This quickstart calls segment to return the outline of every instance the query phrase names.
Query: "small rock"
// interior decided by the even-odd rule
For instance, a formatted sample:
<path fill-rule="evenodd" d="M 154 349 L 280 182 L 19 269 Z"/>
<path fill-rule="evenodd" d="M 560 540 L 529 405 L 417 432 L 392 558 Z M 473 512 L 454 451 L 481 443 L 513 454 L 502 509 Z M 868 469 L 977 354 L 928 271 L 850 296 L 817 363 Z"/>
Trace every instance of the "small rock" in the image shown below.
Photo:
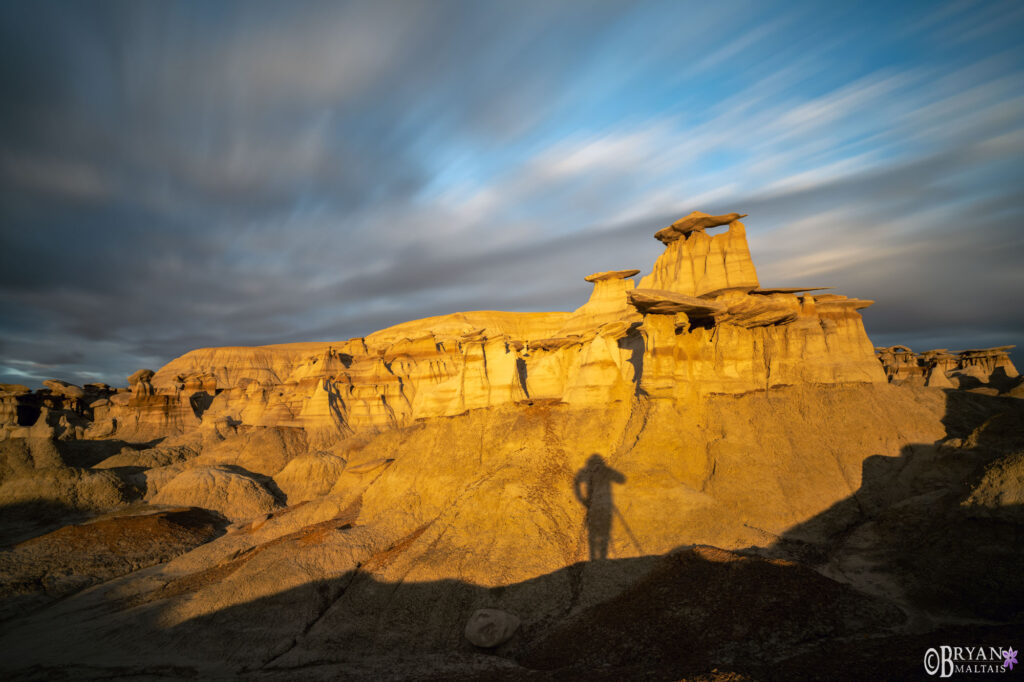
<path fill-rule="evenodd" d="M 476 646 L 484 648 L 493 648 L 509 640 L 521 623 L 520 619 L 515 615 L 502 610 L 485 608 L 476 610 L 468 621 L 465 630 L 465 636 L 468 641 Z"/>

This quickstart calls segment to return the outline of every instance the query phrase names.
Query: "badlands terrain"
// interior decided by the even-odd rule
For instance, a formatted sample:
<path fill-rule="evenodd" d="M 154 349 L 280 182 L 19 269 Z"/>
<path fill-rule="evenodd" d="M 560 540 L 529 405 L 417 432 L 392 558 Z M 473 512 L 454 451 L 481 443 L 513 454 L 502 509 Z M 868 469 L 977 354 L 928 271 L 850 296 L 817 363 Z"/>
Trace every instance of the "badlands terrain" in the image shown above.
<path fill-rule="evenodd" d="M 666 680 L 921 679 L 926 649 L 946 644 L 1019 648 L 1024 619 L 1024 386 L 1004 347 L 960 351 L 873 347 L 858 312 L 873 303 L 819 288 L 772 288 L 760 284 L 739 215 L 692 214 L 654 234 L 666 247 L 647 275 L 633 269 L 590 274 L 593 294 L 577 311 L 552 313 L 470 312 L 416 320 L 344 342 L 194 349 L 155 371 L 141 368 L 120 388 L 49 381 L 42 390 L 0 386 L 0 674 L 7 680 L 662 679 Z"/>

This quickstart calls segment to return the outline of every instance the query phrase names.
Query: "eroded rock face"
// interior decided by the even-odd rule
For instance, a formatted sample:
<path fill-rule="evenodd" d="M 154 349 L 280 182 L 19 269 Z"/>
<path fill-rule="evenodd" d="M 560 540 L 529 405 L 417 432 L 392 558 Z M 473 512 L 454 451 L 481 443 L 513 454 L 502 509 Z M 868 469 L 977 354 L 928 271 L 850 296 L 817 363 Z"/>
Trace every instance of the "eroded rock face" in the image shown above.
<path fill-rule="evenodd" d="M 0 672 L 53 669 L 65 676 L 232 677 L 235 673 L 316 679 L 380 679 L 379 666 L 397 652 L 411 662 L 406 677 L 424 678 L 418 661 L 474 657 L 461 671 L 470 677 L 528 678 L 531 668 L 575 666 L 566 676 L 588 677 L 579 657 L 610 666 L 609 677 L 682 679 L 740 661 L 758 675 L 819 641 L 828 646 L 888 638 L 906 612 L 925 620 L 945 609 L 956 617 L 1001 618 L 1016 611 L 1020 543 L 999 543 L 1020 521 L 1020 401 L 1010 398 L 1015 371 L 1002 349 L 916 354 L 903 347 L 873 350 L 858 313 L 871 302 L 810 288 L 760 287 L 738 217 L 692 215 L 674 225 L 653 271 L 635 287 L 633 269 L 593 274 L 590 300 L 570 313 L 471 312 L 417 320 L 344 342 L 195 350 L 154 371 L 135 372 L 127 389 L 1 386 L 0 531 L 14 511 L 34 517 L 43 508 L 102 519 L 60 531 L 26 522 L 5 534 L 16 592 L 36 606 L 63 599 L 0 630 Z M 999 597 L 951 598 L 949 592 L 993 574 L 1003 583 Z M 181 505 L 205 510 L 195 526 L 178 517 Z M 684 631 L 690 648 L 677 658 L 664 654 Z M 92 556 L 60 555 L 66 541 Z M 669 668 L 637 668 L 636 655 Z M 956 562 L 942 557 L 966 543 Z M 959 389 L 980 383 L 990 395 Z M 50 570 L 26 565 L 43 556 Z M 491 649 L 486 659 L 465 642 Z"/>
<path fill-rule="evenodd" d="M 916 355 L 908 346 L 896 346 L 875 348 L 877 356 L 885 369 L 886 375 L 890 382 L 918 384 L 939 388 L 957 388 L 987 390 L 1014 396 L 1021 383 L 1018 372 L 1007 352 L 1015 346 L 1006 346 L 950 352 L 946 349 L 934 349 Z"/>
<path fill-rule="evenodd" d="M 691 296 L 700 296 L 710 293 L 729 289 L 752 290 L 758 288 L 759 282 L 749 251 L 744 226 L 741 222 L 732 222 L 726 232 L 711 236 L 702 229 L 691 230 L 686 236 L 668 243 L 665 251 L 655 264 L 650 274 L 641 279 L 638 288 L 667 290 Z"/>
<path fill-rule="evenodd" d="M 740 392 L 803 382 L 835 384 L 885 381 L 856 311 L 871 303 L 834 294 L 809 295 L 810 289 L 760 289 L 739 215 L 712 216 L 692 214 L 668 228 L 675 236 L 637 289 L 632 279 L 638 270 L 601 271 L 585 278 L 595 284 L 591 298 L 573 313 L 463 313 L 414 321 L 341 343 L 193 350 L 156 372 L 144 368 L 129 376 L 130 389 L 87 394 L 89 405 L 41 404 L 51 415 L 34 419 L 37 437 L 59 432 L 67 437 L 118 438 L 134 442 L 200 434 L 215 441 L 247 428 L 288 428 L 303 431 L 310 447 L 325 449 L 354 434 L 405 427 L 420 420 L 452 416 L 470 410 L 535 400 L 548 400 L 584 407 L 629 400 L 644 386 L 670 382 L 674 389 L 654 391 L 653 398 L 678 400 L 721 391 Z M 32 395 L 5 396 L 6 434 L 29 428 Z M 712 237 L 705 230 L 723 225 L 729 229 Z M 972 367 L 996 362 L 979 358 Z M 651 317 L 673 315 L 671 323 Z M 937 373 L 930 385 L 942 385 Z"/>
<path fill-rule="evenodd" d="M 831 383 L 884 381 L 856 311 L 869 303 L 837 295 L 801 296 L 787 290 L 760 290 L 739 216 L 696 216 L 676 224 L 680 239 L 670 240 L 650 275 L 634 290 L 633 270 L 600 272 L 586 277 L 595 284 L 591 299 L 573 313 L 466 313 L 412 322 L 339 344 L 295 344 L 255 349 L 209 349 L 186 354 L 151 377 L 162 404 L 144 405 L 134 389 L 126 404 L 108 409 L 117 422 L 116 434 L 155 423 L 187 432 L 202 422 L 212 433 L 247 426 L 300 428 L 318 448 L 360 432 L 404 427 L 417 421 L 528 400 L 553 400 L 581 407 L 631 399 L 643 382 L 642 366 L 663 367 L 679 389 L 656 397 L 673 399 L 723 390 L 744 391 L 805 381 Z M 677 335 L 660 337 L 652 328 L 666 324 L 644 318 L 666 314 L 686 317 L 673 322 Z M 189 414 L 182 406 L 201 390 L 208 400 Z M 729 221 L 728 231 L 711 237 L 704 230 Z M 730 381 L 709 380 L 729 367 Z M 146 376 L 133 385 L 146 386 Z"/>
<path fill-rule="evenodd" d="M 594 283 L 594 288 L 588 301 L 570 315 L 562 326 L 552 334 L 552 339 L 531 344 L 535 347 L 542 345 L 553 346 L 558 345 L 556 339 L 567 339 L 581 338 L 592 334 L 606 325 L 618 325 L 624 329 L 631 324 L 639 321 L 640 317 L 633 311 L 628 302 L 628 297 L 636 285 L 632 279 L 639 271 L 633 270 L 594 273 L 584 279 Z"/>

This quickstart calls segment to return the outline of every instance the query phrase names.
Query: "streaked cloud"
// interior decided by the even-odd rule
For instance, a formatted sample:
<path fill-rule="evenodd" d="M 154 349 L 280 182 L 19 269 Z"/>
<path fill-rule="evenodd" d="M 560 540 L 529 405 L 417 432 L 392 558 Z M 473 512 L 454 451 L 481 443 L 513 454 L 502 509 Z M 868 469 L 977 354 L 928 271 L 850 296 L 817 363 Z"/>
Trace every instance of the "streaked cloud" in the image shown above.
<path fill-rule="evenodd" d="M 835 285 L 843 293 L 878 300 L 865 319 L 875 341 L 958 346 L 1024 341 L 1022 194 L 1019 187 L 1024 155 L 1024 59 L 1018 39 L 1024 19 L 1014 3 L 833 7 L 799 3 L 528 3 L 61 3 L 43 2 L 0 7 L 0 76 L 11 96 L 0 103 L 0 379 L 36 383 L 46 377 L 117 382 L 140 365 L 156 366 L 194 347 L 347 338 L 416 317 L 468 309 L 571 310 L 587 297 L 583 276 L 595 270 L 649 266 L 661 250 L 651 233 L 691 209 L 747 212 L 749 237 L 763 282 L 780 285 Z"/>

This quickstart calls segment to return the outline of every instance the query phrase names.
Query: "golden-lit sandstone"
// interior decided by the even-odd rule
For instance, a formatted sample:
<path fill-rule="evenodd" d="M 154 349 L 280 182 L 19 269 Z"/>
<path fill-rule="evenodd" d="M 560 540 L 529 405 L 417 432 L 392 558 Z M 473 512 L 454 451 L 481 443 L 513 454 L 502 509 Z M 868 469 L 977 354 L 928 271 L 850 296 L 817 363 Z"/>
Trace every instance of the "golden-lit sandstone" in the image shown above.
<path fill-rule="evenodd" d="M 907 349 L 882 349 L 877 358 L 858 312 L 871 302 L 808 288 L 761 288 L 738 215 L 693 214 L 658 233 L 666 246 L 650 273 L 635 284 L 636 269 L 594 273 L 592 297 L 575 311 L 554 313 L 467 312 L 412 321 L 344 342 L 193 350 L 154 372 L 136 371 L 127 389 L 50 383 L 43 391 L 0 385 L 1 444 L 0 499 L 11 505 L 42 499 L 78 512 L 113 511 L 131 504 L 201 507 L 231 523 L 227 533 L 194 549 L 184 542 L 168 562 L 111 585 L 111 608 L 102 589 L 67 598 L 68 607 L 114 613 L 81 628 L 75 616 L 25 625 L 3 640 L 14 664 L 108 661 L 96 641 L 119 642 L 126 623 L 157 622 L 132 649 L 169 662 L 200 659 L 220 664 L 301 666 L 368 636 L 378 648 L 446 649 L 484 629 L 466 623 L 473 609 L 494 608 L 513 614 L 499 634 L 513 633 L 512 624 L 546 622 L 619 593 L 629 582 L 611 577 L 581 581 L 577 593 L 553 575 L 594 555 L 592 517 L 577 495 L 583 472 L 605 472 L 603 493 L 615 515 L 596 559 L 648 556 L 699 543 L 730 549 L 830 538 L 828 515 L 871 504 L 870 491 L 860 491 L 871 458 L 889 459 L 949 436 L 945 416 L 952 391 L 941 380 L 966 390 L 1019 391 L 995 379 L 1017 377 L 1004 348 L 916 356 Z M 316 617 L 294 604 L 306 591 L 357 574 L 363 582 L 343 592 L 352 600 L 370 599 L 373 584 L 436 585 L 430 597 L 399 596 L 378 609 L 328 608 Z M 970 499 L 987 514 L 1005 514 L 999 500 L 1020 498 L 1014 477 L 994 468 Z M 536 586 L 459 602 L 447 590 L 522 584 L 545 576 Z M 246 604 L 261 604 L 259 623 L 229 615 Z M 949 469 L 961 481 L 960 469 L 934 465 L 928 476 Z"/>
<path fill-rule="evenodd" d="M 275 426 L 301 428 L 324 442 L 364 431 L 406 426 L 418 420 L 457 415 L 469 410 L 533 400 L 550 400 L 578 407 L 605 407 L 611 401 L 631 400 L 639 391 L 654 399 L 691 400 L 706 394 L 740 394 L 782 385 L 872 383 L 887 381 L 856 311 L 869 303 L 830 294 L 821 296 L 760 289 L 742 224 L 733 220 L 725 231 L 711 236 L 705 231 L 727 217 L 695 215 L 673 236 L 651 271 L 634 289 L 636 270 L 596 273 L 585 278 L 595 285 L 590 299 L 573 313 L 462 313 L 414 321 L 342 343 L 311 343 L 261 347 L 200 349 L 174 360 L 154 374 L 139 372 L 131 377 L 131 393 L 118 393 L 95 412 L 95 435 L 141 438 L 169 433 Z"/>

